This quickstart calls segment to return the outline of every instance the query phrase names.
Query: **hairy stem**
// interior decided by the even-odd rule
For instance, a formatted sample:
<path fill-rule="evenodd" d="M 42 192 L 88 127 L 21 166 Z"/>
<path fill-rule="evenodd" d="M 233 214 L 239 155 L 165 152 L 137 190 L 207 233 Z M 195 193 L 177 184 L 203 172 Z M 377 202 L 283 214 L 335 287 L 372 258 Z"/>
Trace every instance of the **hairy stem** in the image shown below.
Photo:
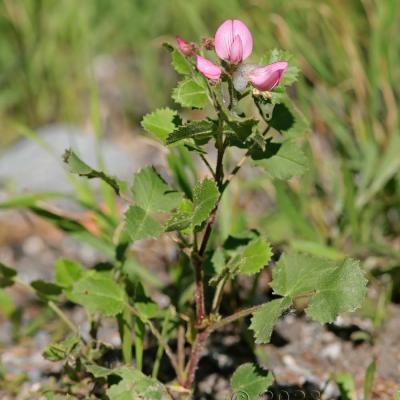
<path fill-rule="evenodd" d="M 203 273 L 201 256 L 198 251 L 194 251 L 191 256 L 195 274 L 195 291 L 196 313 L 196 324 L 198 327 L 202 326 L 205 315 L 204 290 Z"/>
<path fill-rule="evenodd" d="M 195 343 L 193 344 L 189 363 L 187 367 L 186 374 L 186 379 L 183 386 L 186 388 L 191 388 L 193 385 L 195 375 L 198 365 L 200 358 L 201 353 L 204 347 L 210 333 L 209 329 L 204 331 L 200 332 L 196 335 Z"/>

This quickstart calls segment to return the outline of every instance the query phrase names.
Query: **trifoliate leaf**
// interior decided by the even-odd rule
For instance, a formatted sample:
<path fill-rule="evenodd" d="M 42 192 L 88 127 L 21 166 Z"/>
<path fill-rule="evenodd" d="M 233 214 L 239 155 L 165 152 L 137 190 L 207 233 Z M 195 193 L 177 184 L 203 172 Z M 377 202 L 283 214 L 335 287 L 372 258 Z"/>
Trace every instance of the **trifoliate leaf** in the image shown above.
<path fill-rule="evenodd" d="M 176 111 L 166 108 L 155 110 L 155 111 L 144 116 L 141 123 L 142 127 L 148 132 L 163 143 L 165 143 L 168 136 L 175 128 L 174 119 L 177 115 Z"/>
<path fill-rule="evenodd" d="M 130 400 L 134 399 L 141 400 L 154 400 L 171 399 L 164 386 L 160 382 L 153 378 L 147 376 L 138 370 L 127 367 L 122 367 L 112 373 L 122 377 L 121 381 L 117 384 L 111 386 L 106 392 L 107 395 L 110 400 Z"/>
<path fill-rule="evenodd" d="M 168 136 L 167 140 L 167 144 L 171 144 L 181 140 L 186 139 L 205 140 L 211 138 L 216 132 L 216 126 L 215 122 L 207 120 L 201 121 L 191 121 L 185 124 L 178 127 Z"/>
<path fill-rule="evenodd" d="M 267 173 L 272 179 L 287 180 L 294 176 L 301 176 L 308 168 L 308 161 L 305 155 L 300 148 L 299 144 L 293 140 L 286 140 L 285 142 L 279 143 L 271 141 L 268 142 L 265 152 L 258 152 L 252 154 L 253 159 L 256 160 L 256 165 L 263 167 Z"/>
<path fill-rule="evenodd" d="M 178 85 L 174 90 L 172 94 L 172 98 L 178 103 L 184 107 L 195 108 L 202 108 L 206 106 L 209 100 L 206 85 L 202 82 L 200 83 L 191 78 L 187 78 L 182 81 L 180 81 Z"/>
<path fill-rule="evenodd" d="M 77 281 L 73 286 L 72 292 L 78 303 L 84 306 L 89 312 L 94 313 L 98 312 L 107 316 L 115 316 L 123 311 L 125 304 L 125 297 L 123 289 L 110 277 L 105 277 L 104 274 L 96 273 L 84 277 Z"/>
<path fill-rule="evenodd" d="M 272 256 L 272 251 L 270 245 L 262 238 L 257 238 L 249 243 L 238 252 L 230 263 L 229 269 L 237 269 L 239 273 L 250 275 L 254 274 L 260 271 L 263 267 L 267 265 L 270 260 Z"/>
<path fill-rule="evenodd" d="M 7 266 L 0 262 L 0 288 L 3 288 L 14 285 L 14 279 L 17 274 L 16 270 L 13 269 Z"/>
<path fill-rule="evenodd" d="M 163 232 L 163 228 L 161 224 L 150 215 L 151 214 L 138 206 L 130 206 L 125 215 L 126 229 L 130 236 L 133 241 L 145 239 L 150 238 L 154 238 L 158 236 Z"/>
<path fill-rule="evenodd" d="M 256 343 L 268 343 L 271 337 L 272 332 L 275 325 L 279 318 L 285 310 L 289 308 L 291 301 L 289 298 L 282 298 L 273 300 L 265 304 L 260 308 L 256 311 L 253 314 L 251 321 L 250 329 L 254 330 L 255 340 Z"/>
<path fill-rule="evenodd" d="M 366 294 L 366 286 L 367 282 L 357 260 L 347 259 L 340 264 L 302 254 L 292 253 L 281 257 L 274 270 L 271 286 L 276 294 L 291 298 L 308 295 L 311 297 L 309 305 L 306 310 L 307 315 L 321 323 L 332 322 L 341 313 L 353 311 L 360 307 Z"/>
<path fill-rule="evenodd" d="M 237 399 L 256 400 L 260 397 L 259 396 L 266 392 L 268 388 L 273 382 L 273 377 L 271 373 L 251 363 L 245 363 L 238 367 L 231 378 L 231 385 L 233 393 L 233 398 Z"/>
<path fill-rule="evenodd" d="M 207 178 L 204 181 L 195 185 L 193 195 L 193 200 L 194 210 L 193 214 L 192 223 L 194 227 L 200 226 L 209 216 L 211 212 L 214 208 L 216 204 L 219 197 L 219 192 L 215 181 Z"/>
<path fill-rule="evenodd" d="M 146 211 L 146 213 L 162 212 L 166 212 L 170 211 L 178 206 L 182 198 L 182 194 L 172 190 L 160 176 L 154 168 L 155 167 L 144 167 L 135 174 L 132 190 L 136 205 Z"/>
<path fill-rule="evenodd" d="M 114 190 L 117 195 L 119 195 L 121 189 L 121 185 L 116 178 L 108 176 L 104 172 L 96 170 L 92 168 L 80 159 L 71 149 L 67 149 L 63 155 L 63 159 L 66 164 L 68 164 L 70 172 L 74 174 L 85 177 L 89 179 L 98 178 L 105 182 Z"/>

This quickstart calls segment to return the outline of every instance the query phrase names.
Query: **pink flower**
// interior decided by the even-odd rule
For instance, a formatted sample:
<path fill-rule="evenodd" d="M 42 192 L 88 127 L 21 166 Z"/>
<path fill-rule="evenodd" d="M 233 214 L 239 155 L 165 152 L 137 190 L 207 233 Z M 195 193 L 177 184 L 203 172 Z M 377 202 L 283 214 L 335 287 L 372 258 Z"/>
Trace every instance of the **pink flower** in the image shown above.
<path fill-rule="evenodd" d="M 222 71 L 221 67 L 215 64 L 209 60 L 201 56 L 197 55 L 196 56 L 196 66 L 199 71 L 205 76 L 209 79 L 215 81 L 219 79 L 222 72 Z"/>
<path fill-rule="evenodd" d="M 237 64 L 248 57 L 252 53 L 253 41 L 252 36 L 246 25 L 241 20 L 226 20 L 218 29 L 215 35 L 215 51 L 220 58 L 233 64 Z"/>
<path fill-rule="evenodd" d="M 193 53 L 195 49 L 195 45 L 186 41 L 179 36 L 176 36 L 176 41 L 181 52 L 186 56 L 191 56 Z"/>
<path fill-rule="evenodd" d="M 257 89 L 264 91 L 269 91 L 279 84 L 288 65 L 288 61 L 279 61 L 274 63 L 253 69 L 247 74 L 250 80 L 252 85 Z"/>

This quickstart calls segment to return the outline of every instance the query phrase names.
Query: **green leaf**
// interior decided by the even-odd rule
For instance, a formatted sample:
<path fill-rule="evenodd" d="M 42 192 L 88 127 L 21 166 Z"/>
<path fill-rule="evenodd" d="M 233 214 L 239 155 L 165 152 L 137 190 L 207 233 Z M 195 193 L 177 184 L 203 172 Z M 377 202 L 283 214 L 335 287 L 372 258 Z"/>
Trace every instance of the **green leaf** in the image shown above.
<path fill-rule="evenodd" d="M 180 205 L 176 211 L 167 222 L 165 231 L 173 231 L 177 230 L 181 231 L 186 229 L 191 226 L 193 215 L 193 203 L 187 199 L 183 199 Z"/>
<path fill-rule="evenodd" d="M 197 183 L 194 188 L 193 197 L 194 212 L 193 213 L 192 223 L 194 227 L 200 226 L 207 219 L 209 215 L 216 205 L 219 197 L 219 192 L 216 184 L 214 180 L 206 178 L 201 183 Z"/>
<path fill-rule="evenodd" d="M 280 132 L 289 130 L 294 124 L 295 120 L 293 115 L 291 111 L 287 105 L 283 103 L 281 103 L 274 106 L 271 119 L 269 121 L 269 125 Z"/>
<path fill-rule="evenodd" d="M 379 195 L 382 189 L 392 177 L 399 173 L 400 169 L 400 159 L 399 155 L 400 151 L 400 135 L 392 135 L 392 136 L 386 150 L 379 159 L 379 163 L 376 165 L 373 179 L 369 186 L 365 189 L 361 191 L 357 199 L 356 203 L 358 207 L 364 207 L 374 196 Z"/>
<path fill-rule="evenodd" d="M 85 364 L 85 367 L 88 372 L 92 374 L 94 378 L 103 378 L 109 376 L 111 373 L 112 375 L 113 370 L 94 364 Z"/>
<path fill-rule="evenodd" d="M 171 144 L 184 139 L 193 139 L 198 140 L 209 139 L 214 135 L 216 130 L 216 126 L 215 122 L 208 120 L 204 120 L 202 121 L 191 121 L 183 125 L 179 126 L 168 136 L 167 140 L 167 144 Z"/>
<path fill-rule="evenodd" d="M 226 261 L 224 252 L 222 248 L 218 247 L 214 252 L 211 259 L 212 264 L 214 268 L 214 272 L 218 275 L 222 273 L 224 270 L 226 266 Z"/>
<path fill-rule="evenodd" d="M 164 230 L 162 225 L 156 220 L 149 215 L 150 214 L 140 207 L 136 206 L 130 206 L 125 215 L 126 229 L 130 236 L 133 241 L 145 239 L 150 238 L 154 238 L 160 235 Z"/>
<path fill-rule="evenodd" d="M 89 179 L 98 178 L 102 180 L 108 184 L 114 191 L 118 196 L 120 192 L 120 184 L 116 178 L 108 176 L 104 172 L 96 170 L 92 168 L 80 159 L 71 149 L 67 149 L 63 155 L 63 159 L 66 164 L 68 164 L 70 172 L 74 174 L 85 177 Z"/>
<path fill-rule="evenodd" d="M 102 274 L 97 272 L 86 276 L 77 281 L 73 286 L 72 294 L 73 294 L 79 303 L 92 313 L 98 312 L 107 316 L 115 316 L 123 311 L 125 304 L 125 297 L 123 289 L 110 277 L 106 277 Z"/>
<path fill-rule="evenodd" d="M 15 196 L 1 202 L 0 203 L 0 209 L 17 208 L 25 208 L 36 205 L 38 202 L 51 200 L 55 198 L 61 198 L 69 196 L 62 193 L 52 192 L 41 192 L 39 193 L 28 193 Z"/>
<path fill-rule="evenodd" d="M 374 359 L 369 365 L 366 370 L 364 378 L 364 395 L 363 400 L 369 400 L 371 397 L 375 377 L 376 369 L 376 362 Z"/>
<path fill-rule="evenodd" d="M 259 344 L 262 343 L 268 343 L 270 339 L 273 329 L 275 325 L 282 313 L 288 309 L 291 304 L 290 298 L 282 298 L 273 300 L 265 304 L 260 308 L 256 311 L 253 314 L 251 321 L 250 329 L 254 331 L 255 338 L 255 342 Z"/>
<path fill-rule="evenodd" d="M 6 317 L 7 319 L 11 319 L 13 314 L 16 310 L 17 308 L 13 301 L 12 297 L 11 296 L 7 291 L 0 288 L 0 317 Z"/>
<path fill-rule="evenodd" d="M 58 285 L 51 282 L 49 282 L 42 280 L 35 280 L 30 283 L 33 288 L 34 288 L 38 295 L 38 296 L 44 300 L 54 299 L 58 297 L 62 292 L 62 288 Z"/>
<path fill-rule="evenodd" d="M 254 240 L 244 247 L 242 249 L 239 254 L 234 258 L 238 260 L 235 264 L 235 268 L 238 268 L 239 272 L 244 274 L 251 275 L 259 272 L 262 268 L 268 264 L 271 259 L 272 255 L 272 251 L 270 246 L 263 238 L 259 238 Z"/>
<path fill-rule="evenodd" d="M 285 51 L 277 49 L 273 49 L 269 58 L 269 60 L 264 63 L 272 63 L 283 60 L 288 61 L 289 65 L 285 72 L 282 80 L 279 86 L 290 86 L 298 80 L 298 76 L 301 70 L 295 65 L 294 66 L 294 61 L 293 56 L 289 53 Z"/>
<path fill-rule="evenodd" d="M 157 172 L 154 167 L 149 166 L 141 169 L 135 174 L 132 190 L 136 205 L 146 211 L 146 213 L 151 212 L 166 212 L 170 211 L 178 206 L 182 198 L 182 194 L 172 190 L 160 176 Z"/>
<path fill-rule="evenodd" d="M 139 301 L 135 302 L 135 307 L 139 313 L 140 315 L 144 320 L 151 319 L 158 317 L 162 314 L 162 310 L 161 310 L 159 305 L 151 300 L 146 300 L 148 301 Z"/>
<path fill-rule="evenodd" d="M 287 140 L 281 143 L 279 143 L 270 141 L 267 145 L 266 151 L 263 155 L 257 154 L 252 155 L 253 159 L 257 160 L 255 164 L 264 168 L 269 176 L 274 179 L 287 180 L 294 176 L 301 176 L 308 168 L 308 160 L 300 148 L 298 143 L 293 140 Z"/>
<path fill-rule="evenodd" d="M 231 384 L 233 392 L 233 398 L 237 399 L 256 400 L 264 393 L 273 382 L 273 376 L 267 371 L 251 363 L 245 363 L 238 367 L 231 378 Z"/>
<path fill-rule="evenodd" d="M 11 286 L 14 284 L 14 279 L 17 274 L 16 270 L 13 269 L 7 266 L 0 262 L 0 288 Z"/>
<path fill-rule="evenodd" d="M 60 361 L 65 360 L 71 355 L 76 355 L 79 351 L 79 338 L 75 336 L 72 336 L 59 343 L 53 344 L 48 345 L 44 350 L 42 354 L 45 359 L 52 361 Z"/>
<path fill-rule="evenodd" d="M 337 374 L 335 379 L 340 391 L 341 397 L 341 399 L 346 400 L 356 400 L 357 398 L 357 393 L 354 380 L 351 374 L 349 373 L 339 373 L 341 374 Z"/>
<path fill-rule="evenodd" d="M 172 94 L 172 98 L 178 103 L 184 107 L 197 108 L 202 108 L 206 106 L 209 100 L 208 96 L 207 89 L 204 83 L 200 83 L 196 81 L 191 78 L 187 78 L 182 81 L 180 81 L 178 85 L 174 90 Z"/>
<path fill-rule="evenodd" d="M 165 143 L 167 138 L 170 133 L 174 131 L 175 127 L 174 120 L 177 114 L 177 112 L 168 108 L 155 110 L 155 111 L 144 116 L 142 120 L 141 124 L 144 129 L 155 137 L 163 143 Z"/>
<path fill-rule="evenodd" d="M 175 70 L 180 74 L 185 75 L 189 75 L 192 73 L 193 69 L 190 63 L 186 58 L 179 50 L 167 43 L 164 43 L 163 46 L 171 53 L 172 57 L 172 64 Z"/>
<path fill-rule="evenodd" d="M 70 287 L 78 280 L 82 277 L 83 271 L 81 266 L 78 262 L 63 258 L 61 258 L 56 261 L 55 266 L 55 280 L 57 284 L 63 287 Z"/>
<path fill-rule="evenodd" d="M 347 259 L 338 265 L 331 261 L 312 257 L 304 254 L 292 253 L 288 255 L 283 255 L 273 271 L 273 278 L 271 286 L 276 294 L 291 298 L 307 295 L 312 296 L 305 313 L 312 318 L 323 323 L 332 322 L 341 313 L 353 311 L 361 306 L 366 294 L 366 286 L 367 282 L 357 260 Z"/>
<path fill-rule="evenodd" d="M 124 367 L 112 372 L 122 378 L 119 383 L 110 387 L 106 393 L 110 400 L 130 400 L 134 399 L 141 400 L 157 400 L 168 399 L 172 398 L 168 394 L 164 386 L 158 381 L 145 375 L 141 372 L 139 370 L 127 367 Z"/>
<path fill-rule="evenodd" d="M 259 121 L 252 119 L 247 119 L 240 121 L 229 121 L 224 130 L 229 140 L 229 144 L 232 146 L 236 146 L 240 148 L 246 148 L 246 141 L 250 136 L 253 132 L 253 130 L 257 125 Z"/>

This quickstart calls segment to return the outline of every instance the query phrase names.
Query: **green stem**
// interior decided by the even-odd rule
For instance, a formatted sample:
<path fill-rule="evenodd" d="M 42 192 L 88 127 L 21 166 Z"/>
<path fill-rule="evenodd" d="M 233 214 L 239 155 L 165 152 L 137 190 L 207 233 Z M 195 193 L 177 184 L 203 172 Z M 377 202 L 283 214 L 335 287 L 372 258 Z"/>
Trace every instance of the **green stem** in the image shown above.
<path fill-rule="evenodd" d="M 160 366 L 161 359 L 164 351 L 163 346 L 159 343 L 152 371 L 152 376 L 153 378 L 157 378 Z M 170 314 L 171 313 L 167 312 L 163 321 L 161 332 L 162 337 L 166 337 L 168 329 L 168 325 L 170 320 Z M 178 382 L 179 380 L 179 375 L 178 377 Z"/>
<path fill-rule="evenodd" d="M 137 317 L 136 324 L 140 320 L 143 324 L 147 325 L 153 335 L 163 347 L 165 352 L 166 353 L 177 376 L 179 376 L 179 369 L 177 360 L 174 353 L 168 344 L 167 340 L 163 336 L 157 329 L 154 325 L 151 320 L 146 318 L 139 313 L 133 306 L 129 305 L 129 309 L 132 314 Z"/>
<path fill-rule="evenodd" d="M 135 355 L 136 365 L 137 369 L 141 371 L 143 367 L 143 360 L 144 344 L 145 326 L 143 322 L 138 318 L 140 317 L 135 317 L 134 327 L 135 333 Z"/>
<path fill-rule="evenodd" d="M 54 302 L 50 300 L 48 303 L 49 308 L 53 310 L 58 317 L 63 321 L 74 334 L 79 335 L 79 329 L 66 315 Z"/>
<path fill-rule="evenodd" d="M 119 333 L 121 338 L 123 362 L 129 366 L 132 362 L 132 317 L 128 308 L 126 308 L 123 312 L 117 315 L 117 320 L 119 329 Z"/>
<path fill-rule="evenodd" d="M 240 310 L 235 313 L 231 315 L 221 319 L 221 320 L 216 322 L 212 325 L 209 327 L 209 331 L 212 332 L 221 328 L 229 324 L 247 316 L 251 314 L 256 311 L 264 305 L 265 304 L 259 304 L 261 305 L 257 305 L 253 306 Z"/>
<path fill-rule="evenodd" d="M 223 292 L 225 285 L 229 277 L 229 274 L 226 274 L 218 283 L 216 289 L 213 300 L 211 313 L 214 314 L 218 314 L 220 306 L 222 300 Z"/>

